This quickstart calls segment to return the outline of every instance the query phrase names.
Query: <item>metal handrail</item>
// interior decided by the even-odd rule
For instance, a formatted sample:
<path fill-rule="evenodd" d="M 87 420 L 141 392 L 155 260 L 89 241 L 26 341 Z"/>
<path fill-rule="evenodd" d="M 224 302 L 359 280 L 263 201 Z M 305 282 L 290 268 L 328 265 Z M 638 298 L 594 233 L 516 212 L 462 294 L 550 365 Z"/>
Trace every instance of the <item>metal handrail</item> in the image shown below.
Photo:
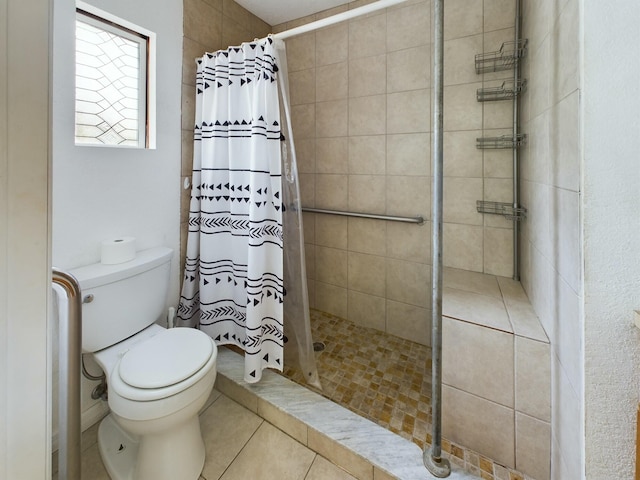
<path fill-rule="evenodd" d="M 81 398 L 80 394 L 81 384 L 82 312 L 81 291 L 78 281 L 70 274 L 53 267 L 52 282 L 62 287 L 68 300 L 68 316 L 59 316 L 59 425 L 58 478 L 62 480 L 80 480 L 81 476 Z"/>
<path fill-rule="evenodd" d="M 354 212 L 333 210 L 302 207 L 302 212 L 327 214 L 363 218 L 400 222 L 407 223 L 423 224 L 425 219 L 421 216 L 411 217 L 397 216 L 378 214 L 372 214 L 360 212 Z"/>

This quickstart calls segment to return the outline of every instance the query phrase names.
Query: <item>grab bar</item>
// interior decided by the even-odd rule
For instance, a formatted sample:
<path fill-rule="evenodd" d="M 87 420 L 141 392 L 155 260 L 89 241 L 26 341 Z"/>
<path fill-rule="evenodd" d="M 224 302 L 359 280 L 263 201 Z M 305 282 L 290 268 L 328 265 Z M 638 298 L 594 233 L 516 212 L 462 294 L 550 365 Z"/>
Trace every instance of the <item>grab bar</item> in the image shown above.
<path fill-rule="evenodd" d="M 396 216 L 377 214 L 373 214 L 358 212 L 353 212 L 333 210 L 321 209 L 305 207 L 301 207 L 303 212 L 336 215 L 353 217 L 373 219 L 409 223 L 414 223 L 420 225 L 424 223 L 424 219 L 422 216 L 410 217 Z"/>
<path fill-rule="evenodd" d="M 81 480 L 81 397 L 80 393 L 81 367 L 82 309 L 80 285 L 77 280 L 69 273 L 53 268 L 52 277 L 53 284 L 59 285 L 61 289 L 54 289 L 59 296 L 62 289 L 68 302 L 68 314 L 66 318 L 59 316 L 59 410 L 59 423 L 58 478 L 62 480 Z"/>

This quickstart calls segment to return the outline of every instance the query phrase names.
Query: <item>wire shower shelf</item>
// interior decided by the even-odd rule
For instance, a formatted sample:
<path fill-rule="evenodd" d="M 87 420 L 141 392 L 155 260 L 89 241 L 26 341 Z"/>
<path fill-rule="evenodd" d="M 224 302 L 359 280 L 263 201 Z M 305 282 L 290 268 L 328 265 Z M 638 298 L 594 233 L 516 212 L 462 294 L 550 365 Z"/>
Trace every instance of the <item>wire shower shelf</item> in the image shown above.
<path fill-rule="evenodd" d="M 499 215 L 503 216 L 508 219 L 518 221 L 526 217 L 527 209 L 521 206 L 515 207 L 510 203 L 486 201 L 481 201 L 479 200 L 476 202 L 477 206 L 477 211 L 480 213 Z"/>
<path fill-rule="evenodd" d="M 514 68 L 515 65 L 519 58 L 523 58 L 526 54 L 526 50 L 528 39 L 521 39 L 517 41 L 504 42 L 498 51 L 484 53 L 475 55 L 475 66 L 477 74 L 495 72 Z"/>
<path fill-rule="evenodd" d="M 525 145 L 527 137 L 526 134 L 518 134 L 514 136 L 510 135 L 506 135 L 495 137 L 485 137 L 476 139 L 476 147 L 479 149 L 513 149 Z"/>
<path fill-rule="evenodd" d="M 526 79 L 517 81 L 517 83 L 512 80 L 504 80 L 500 86 L 496 87 L 483 88 L 477 90 L 477 100 L 481 102 L 490 101 L 511 100 L 518 96 L 521 93 L 525 91 L 527 83 Z"/>

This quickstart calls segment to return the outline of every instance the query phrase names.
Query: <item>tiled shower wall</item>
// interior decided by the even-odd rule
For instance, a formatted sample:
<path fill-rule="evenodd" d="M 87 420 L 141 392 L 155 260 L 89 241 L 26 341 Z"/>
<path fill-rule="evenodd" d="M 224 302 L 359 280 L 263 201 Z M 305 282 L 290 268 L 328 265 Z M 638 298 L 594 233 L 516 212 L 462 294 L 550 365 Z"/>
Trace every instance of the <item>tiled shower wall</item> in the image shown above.
<path fill-rule="evenodd" d="M 232 0 L 184 0 L 183 27 L 182 98 L 182 154 L 181 185 L 185 178 L 191 179 L 193 150 L 193 132 L 195 120 L 195 109 L 194 102 L 195 94 L 196 58 L 200 57 L 206 52 L 212 52 L 258 38 L 263 38 L 271 32 L 270 26 Z M 190 189 L 183 189 L 181 199 L 181 272 L 186 254 L 186 241 L 188 229 L 188 218 Z"/>
<path fill-rule="evenodd" d="M 524 34 L 529 40 L 529 52 L 523 64 L 523 73 L 529 80 L 529 87 L 522 99 L 522 129 L 529 134 L 529 143 L 521 158 L 522 203 L 529 209 L 528 217 L 522 224 L 522 284 L 551 341 L 552 349 L 552 479 L 580 478 L 583 473 L 582 393 L 584 388 L 584 327 L 581 312 L 583 301 L 581 217 L 580 48 L 580 3 L 576 0 L 524 1 Z"/>
<path fill-rule="evenodd" d="M 410 0 L 404 4 L 287 40 L 292 115 L 303 206 L 430 218 L 431 174 L 431 2 Z M 512 102 L 477 103 L 476 89 L 500 84 L 495 79 L 510 77 L 512 72 L 477 76 L 474 66 L 474 54 L 499 49 L 503 41 L 513 40 L 514 0 L 449 0 L 445 3 L 444 264 L 450 267 L 505 276 L 512 276 L 512 224 L 504 218 L 476 213 L 476 200 L 511 202 L 512 188 L 511 152 L 503 150 L 477 150 L 476 137 L 500 135 L 511 132 Z M 424 344 L 429 344 L 431 253 L 430 247 L 431 229 L 428 220 L 423 226 L 305 213 L 305 236 L 311 305 L 323 311 Z M 274 27 L 274 33 L 364 4 L 360 1 Z"/>

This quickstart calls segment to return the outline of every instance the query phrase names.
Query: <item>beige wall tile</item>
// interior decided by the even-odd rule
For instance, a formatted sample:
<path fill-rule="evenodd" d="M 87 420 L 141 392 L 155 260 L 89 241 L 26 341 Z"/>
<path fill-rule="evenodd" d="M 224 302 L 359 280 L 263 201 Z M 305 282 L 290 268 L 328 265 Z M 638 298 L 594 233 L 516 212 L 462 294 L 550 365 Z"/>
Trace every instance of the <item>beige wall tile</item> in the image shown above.
<path fill-rule="evenodd" d="M 348 206 L 351 211 L 371 213 L 380 213 L 385 211 L 385 177 L 380 175 L 349 175 L 348 186 Z"/>
<path fill-rule="evenodd" d="M 222 42 L 223 48 L 230 46 L 239 46 L 244 42 L 249 41 L 253 39 L 248 29 L 239 23 L 225 16 L 223 19 L 222 36 Z"/>
<path fill-rule="evenodd" d="M 248 30 L 251 28 L 251 13 L 233 0 L 223 0 L 223 15 L 233 20 L 238 23 L 244 28 Z"/>
<path fill-rule="evenodd" d="M 349 125 L 348 134 L 351 136 L 366 135 L 377 135 L 385 133 L 386 99 L 386 95 L 375 95 L 377 96 L 358 97 L 349 99 Z"/>
<path fill-rule="evenodd" d="M 263 38 L 272 32 L 272 27 L 255 15 L 251 15 L 250 30 L 252 34 L 255 38 Z"/>
<path fill-rule="evenodd" d="M 387 92 L 392 93 L 402 91 L 430 88 L 431 64 L 430 60 L 431 54 L 429 46 L 421 46 L 387 53 Z"/>
<path fill-rule="evenodd" d="M 427 308 L 430 304 L 431 276 L 431 267 L 427 265 L 387 258 L 387 268 L 386 291 L 387 299 L 420 307 Z"/>
<path fill-rule="evenodd" d="M 556 103 L 579 88 L 580 81 L 579 70 L 579 60 L 580 56 L 575 53 L 579 50 L 579 37 L 580 24 L 579 5 L 575 2 L 566 2 L 566 6 L 563 9 L 551 33 L 551 50 L 556 56 L 555 65 L 562 66 L 554 68 L 553 73 L 556 77 L 552 83 L 552 87 L 550 92 L 552 100 Z"/>
<path fill-rule="evenodd" d="M 350 251 L 364 253 L 381 256 L 385 255 L 386 230 L 388 227 L 387 222 L 383 221 L 359 218 L 348 218 L 348 248 Z"/>
<path fill-rule="evenodd" d="M 344 210 L 348 210 L 348 177 L 345 175 L 323 175 L 317 174 L 315 179 L 316 183 L 316 197 L 315 202 L 317 208 Z"/>
<path fill-rule="evenodd" d="M 482 33 L 483 27 L 483 0 L 448 0 L 445 6 L 444 19 L 445 17 L 444 30 L 445 40 L 453 38 L 458 38 Z"/>
<path fill-rule="evenodd" d="M 431 312 L 429 309 L 403 303 L 387 300 L 387 307 L 386 332 L 424 345 L 431 346 Z"/>
<path fill-rule="evenodd" d="M 291 107 L 291 121 L 295 139 L 315 138 L 316 133 L 316 125 L 315 121 L 316 115 L 316 104 L 305 104 L 303 105 L 295 105 Z"/>
<path fill-rule="evenodd" d="M 349 155 L 349 174 L 361 174 L 384 175 L 386 168 L 386 158 L 385 154 L 386 146 L 386 136 L 382 135 L 366 136 L 349 137 L 348 147 Z"/>
<path fill-rule="evenodd" d="M 386 31 L 387 15 L 380 14 L 373 16 L 363 18 L 349 22 L 349 34 L 348 51 L 350 60 L 356 58 L 377 55 L 385 51 L 385 37 L 380 33 Z"/>
<path fill-rule="evenodd" d="M 181 130 L 181 141 L 182 139 L 181 148 L 182 161 L 181 166 L 181 176 L 191 178 L 193 167 L 193 131 Z"/>
<path fill-rule="evenodd" d="M 195 97 L 196 93 L 195 86 L 187 85 L 182 84 L 182 104 L 181 125 L 182 131 L 185 131 L 193 133 L 195 121 Z"/>
<path fill-rule="evenodd" d="M 301 199 L 302 206 L 315 207 L 315 192 L 316 182 L 313 174 L 299 174 L 299 184 Z"/>
<path fill-rule="evenodd" d="M 443 320 L 443 344 L 448 345 L 443 351 L 443 383 L 464 391 L 492 401 L 510 408 L 514 408 L 514 356 L 513 335 L 503 332 L 446 317 Z"/>
<path fill-rule="evenodd" d="M 330 247 L 345 250 L 347 249 L 347 227 L 348 221 L 347 217 L 342 217 L 331 215 L 316 214 L 316 244 L 320 246 Z"/>
<path fill-rule="evenodd" d="M 442 414 L 443 436 L 452 441 L 463 445 L 509 468 L 515 468 L 514 442 L 515 432 L 514 410 L 448 386 L 443 385 L 443 409 Z"/>
<path fill-rule="evenodd" d="M 484 199 L 488 201 L 505 202 L 511 203 L 513 196 L 513 179 L 506 179 L 486 178 L 484 181 Z"/>
<path fill-rule="evenodd" d="M 431 142 L 429 133 L 414 133 L 408 134 L 387 135 L 387 162 L 386 171 L 388 175 L 399 175 L 426 176 L 430 175 Z"/>
<path fill-rule="evenodd" d="M 311 103 L 315 103 L 316 99 L 316 73 L 315 69 L 308 69 L 304 70 L 294 71 L 288 75 L 289 85 L 289 89 L 291 105 L 295 105 Z"/>
<path fill-rule="evenodd" d="M 474 177 L 481 178 L 483 174 L 483 150 L 476 149 L 476 138 L 483 137 L 482 130 L 473 130 L 471 131 L 454 131 L 444 132 L 443 139 L 444 173 L 445 177 Z"/>
<path fill-rule="evenodd" d="M 317 31 L 316 36 L 316 64 L 319 66 L 346 61 L 348 58 L 348 41 L 349 27 L 347 23 L 341 23 L 341 24 Z"/>
<path fill-rule="evenodd" d="M 332 100 L 337 100 L 347 98 L 348 94 L 348 66 L 347 62 L 342 62 L 316 67 L 317 74 L 316 79 L 316 94 L 318 102 L 322 102 Z"/>
<path fill-rule="evenodd" d="M 546 422 L 551 421 L 551 395 L 550 391 L 551 379 L 551 367 L 550 348 L 549 344 L 520 337 L 516 337 L 515 347 L 516 355 L 516 410 Z"/>
<path fill-rule="evenodd" d="M 315 40 L 316 38 L 314 33 L 307 33 L 309 34 L 300 35 L 292 37 L 286 40 L 287 58 L 287 65 L 289 72 L 293 72 L 299 70 L 309 69 L 315 67 Z"/>
<path fill-rule="evenodd" d="M 512 128 L 513 122 L 512 114 L 513 110 L 512 101 L 496 101 L 492 102 L 482 102 L 483 110 L 483 129 L 503 129 Z M 502 81 L 496 81 L 494 82 L 486 82 L 484 88 L 488 88 L 499 87 L 502 83 Z"/>
<path fill-rule="evenodd" d="M 422 45 L 426 45 L 430 43 L 431 22 L 430 21 L 430 2 L 425 2 L 388 11 L 387 17 L 387 51 L 394 51 Z"/>
<path fill-rule="evenodd" d="M 444 85 L 453 85 L 477 82 L 479 77 L 476 73 L 474 59 L 475 55 L 483 51 L 483 35 L 479 34 L 446 40 L 444 44 L 444 53 L 446 61 L 444 63 Z M 474 102 L 475 98 L 469 100 Z M 512 102 L 504 102 L 510 104 Z"/>
<path fill-rule="evenodd" d="M 445 222 L 472 225 L 482 225 L 483 221 L 482 214 L 478 213 L 476 209 L 476 201 L 482 199 L 483 183 L 481 178 L 448 177 L 444 179 L 443 202 L 443 217 Z"/>
<path fill-rule="evenodd" d="M 196 42 L 205 46 L 208 51 L 214 51 L 222 48 L 221 44 L 222 36 L 222 25 L 223 17 L 221 11 L 200 0 L 185 0 L 183 7 L 183 24 L 189 28 L 185 31 L 185 36 Z"/>
<path fill-rule="evenodd" d="M 479 226 L 475 226 L 445 223 L 443 226 L 443 262 L 445 266 L 467 270 L 481 272 L 483 268 L 483 229 Z"/>
<path fill-rule="evenodd" d="M 316 104 L 316 133 L 318 138 L 323 137 L 328 137 L 347 136 L 348 105 L 347 100 L 337 100 L 335 101 L 322 102 Z"/>
<path fill-rule="evenodd" d="M 349 63 L 349 97 L 355 97 L 377 95 L 386 93 L 387 86 L 386 81 L 387 75 L 386 54 L 353 59 Z"/>
<path fill-rule="evenodd" d="M 483 150 L 482 154 L 484 165 L 484 176 L 491 178 L 513 178 L 513 158 L 512 151 L 505 149 L 501 150 Z"/>
<path fill-rule="evenodd" d="M 348 173 L 348 137 L 330 137 L 328 138 L 318 138 L 316 141 L 316 173 L 322 173 L 344 174 Z"/>
<path fill-rule="evenodd" d="M 374 328 L 381 331 L 385 331 L 386 301 L 384 297 L 370 295 L 353 290 L 350 290 L 348 296 L 348 308 L 349 320 L 357 324 L 370 328 Z"/>
<path fill-rule="evenodd" d="M 386 254 L 388 257 L 420 263 L 431 263 L 431 234 L 430 223 L 427 222 L 421 225 L 390 222 L 387 227 L 386 248 Z"/>
<path fill-rule="evenodd" d="M 552 108 L 550 112 L 549 139 L 550 160 L 549 164 L 550 170 L 550 182 L 554 186 L 575 192 L 580 190 L 580 158 L 581 154 L 580 139 L 580 107 L 579 103 L 580 91 L 575 91 Z"/>
<path fill-rule="evenodd" d="M 444 100 L 445 104 L 444 113 L 444 131 L 469 130 L 480 130 L 482 127 L 482 103 L 475 101 L 476 93 L 477 89 L 482 87 L 481 83 L 468 84 L 451 86 L 444 87 Z"/>
<path fill-rule="evenodd" d="M 516 469 L 521 472 L 538 480 L 550 480 L 551 451 L 551 427 L 549 423 L 516 412 Z"/>
<path fill-rule="evenodd" d="M 384 257 L 357 253 L 355 252 L 349 252 L 348 257 L 348 285 L 350 289 L 364 293 L 381 297 L 385 297 L 385 289 L 386 267 Z"/>
<path fill-rule="evenodd" d="M 314 244 L 310 244 L 306 243 L 305 246 L 305 263 L 307 278 L 315 280 L 316 276 L 316 253 L 315 255 L 316 247 Z"/>
<path fill-rule="evenodd" d="M 417 214 L 426 218 L 430 217 L 430 177 L 391 176 L 387 176 L 387 196 L 386 200 L 387 208 L 387 214 L 394 215 L 412 216 Z"/>
<path fill-rule="evenodd" d="M 485 273 L 508 277 L 513 275 L 513 230 L 509 229 L 493 228 L 486 227 L 484 231 L 484 269 Z"/>
<path fill-rule="evenodd" d="M 485 32 L 512 27 L 514 23 L 515 13 L 515 2 L 508 0 L 484 0 L 483 4 L 484 16 L 484 28 Z"/>
<path fill-rule="evenodd" d="M 298 172 L 302 174 L 311 174 L 316 173 L 316 141 L 312 138 L 308 138 L 304 139 L 295 139 L 295 145 L 296 161 Z"/>
<path fill-rule="evenodd" d="M 387 133 L 393 134 L 398 133 L 424 132 L 430 130 L 430 91 L 425 89 L 396 93 L 392 93 L 387 96 Z"/>
<path fill-rule="evenodd" d="M 183 38 L 183 49 L 182 72 L 182 83 L 185 84 L 195 86 L 196 80 L 196 74 L 197 68 L 196 59 L 203 56 L 208 50 L 206 46 L 195 41 L 185 36 Z"/>
<path fill-rule="evenodd" d="M 348 312 L 347 289 L 317 281 L 315 283 L 315 298 L 316 308 L 320 310 L 343 318 L 347 318 Z"/>

